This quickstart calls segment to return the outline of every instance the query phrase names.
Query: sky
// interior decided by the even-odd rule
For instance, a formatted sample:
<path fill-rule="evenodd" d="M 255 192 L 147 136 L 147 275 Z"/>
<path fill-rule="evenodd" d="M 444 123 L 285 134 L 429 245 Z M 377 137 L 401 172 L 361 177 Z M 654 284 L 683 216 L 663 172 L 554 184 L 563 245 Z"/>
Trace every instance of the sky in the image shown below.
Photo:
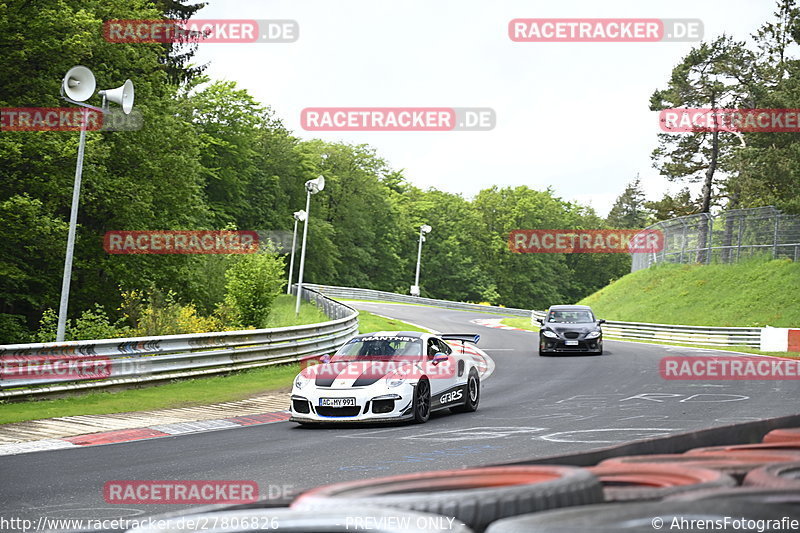
<path fill-rule="evenodd" d="M 558 197 L 591 206 L 604 217 L 627 183 L 640 176 L 647 199 L 655 199 L 682 186 L 668 183 L 652 166 L 650 154 L 657 145 L 658 113 L 648 110 L 649 97 L 657 89 L 665 88 L 672 70 L 697 42 L 593 43 L 513 42 L 508 35 L 508 22 L 517 18 L 665 18 L 702 19 L 704 41 L 710 41 L 724 33 L 745 41 L 775 10 L 774 0 L 602 0 L 499 0 L 208 0 L 209 5 L 198 12 L 196 19 L 292 19 L 299 24 L 299 38 L 293 43 L 200 43 L 195 61 L 209 64 L 206 73 L 214 79 L 235 81 L 273 111 L 298 138 L 371 145 L 394 169 L 402 169 L 409 182 L 421 188 L 433 187 L 470 198 L 485 187 L 525 185 L 537 189 L 553 188 Z M 496 127 L 490 131 L 319 132 L 302 130 L 300 112 L 307 107 L 491 107 L 496 113 Z"/>

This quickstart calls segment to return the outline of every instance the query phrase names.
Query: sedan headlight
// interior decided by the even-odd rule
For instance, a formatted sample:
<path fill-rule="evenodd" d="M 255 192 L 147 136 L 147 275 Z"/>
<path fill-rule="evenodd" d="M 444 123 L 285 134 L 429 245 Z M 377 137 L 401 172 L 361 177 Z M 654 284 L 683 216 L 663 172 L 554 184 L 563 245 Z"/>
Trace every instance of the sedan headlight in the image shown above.
<path fill-rule="evenodd" d="M 298 390 L 303 388 L 309 381 L 306 377 L 302 375 L 302 373 L 296 376 L 294 383 L 294 385 Z"/>
<path fill-rule="evenodd" d="M 558 337 L 553 331 L 549 330 L 543 330 L 542 333 L 545 337 L 552 338 L 558 338 Z"/>
<path fill-rule="evenodd" d="M 601 335 L 601 331 L 592 331 L 587 334 L 585 338 L 588 339 L 594 339 L 600 336 Z"/>

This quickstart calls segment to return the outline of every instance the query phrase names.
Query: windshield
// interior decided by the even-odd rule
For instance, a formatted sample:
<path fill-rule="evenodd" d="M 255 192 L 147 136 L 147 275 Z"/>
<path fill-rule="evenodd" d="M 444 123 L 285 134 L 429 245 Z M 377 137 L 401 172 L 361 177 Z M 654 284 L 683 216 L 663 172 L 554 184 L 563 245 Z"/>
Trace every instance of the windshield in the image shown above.
<path fill-rule="evenodd" d="M 571 311 L 561 310 L 556 311 L 550 311 L 547 322 L 552 323 L 591 323 L 595 321 L 591 312 L 586 310 L 575 310 Z"/>
<path fill-rule="evenodd" d="M 351 339 L 333 356 L 332 361 L 347 361 L 381 359 L 390 359 L 399 357 L 422 356 L 422 342 L 420 338 L 396 336 L 372 336 Z"/>

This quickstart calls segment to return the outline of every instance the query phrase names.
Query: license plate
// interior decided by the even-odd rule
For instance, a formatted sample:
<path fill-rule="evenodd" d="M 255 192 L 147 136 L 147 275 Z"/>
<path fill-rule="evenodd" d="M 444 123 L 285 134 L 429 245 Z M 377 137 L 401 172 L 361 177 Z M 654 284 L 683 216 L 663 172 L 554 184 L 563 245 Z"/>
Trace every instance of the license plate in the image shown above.
<path fill-rule="evenodd" d="M 352 407 L 356 406 L 355 397 L 350 397 L 348 398 L 320 398 L 319 402 L 319 406 L 324 407 Z"/>
<path fill-rule="evenodd" d="M 565 341 L 565 343 L 566 346 L 576 346 L 580 343 L 578 341 L 574 340 L 569 340 Z"/>

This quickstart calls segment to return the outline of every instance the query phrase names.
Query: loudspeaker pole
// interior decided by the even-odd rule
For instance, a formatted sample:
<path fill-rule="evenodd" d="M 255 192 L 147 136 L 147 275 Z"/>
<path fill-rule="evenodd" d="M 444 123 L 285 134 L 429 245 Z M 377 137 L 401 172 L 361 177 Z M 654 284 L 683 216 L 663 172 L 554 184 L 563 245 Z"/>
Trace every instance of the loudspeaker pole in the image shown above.
<path fill-rule="evenodd" d="M 86 137 L 87 111 L 84 107 L 82 114 L 82 119 L 76 169 L 73 190 L 69 227 L 61 295 L 58 317 L 56 340 L 58 342 L 64 341 L 71 279 L 71 274 L 74 251 L 74 246 L 81 184 Z"/>
<path fill-rule="evenodd" d="M 88 125 L 88 114 L 87 109 L 92 109 L 105 114 L 107 99 L 121 105 L 125 114 L 129 114 L 133 106 L 134 96 L 134 88 L 132 83 L 129 79 L 121 86 L 116 89 L 99 91 L 103 98 L 103 108 L 98 108 L 82 103 L 93 95 L 96 87 L 95 77 L 89 68 L 77 66 L 70 69 L 62 81 L 61 90 L 61 96 L 65 100 L 83 107 L 78 152 L 71 207 L 68 236 L 57 325 L 56 342 L 63 342 L 65 338 L 68 305 L 77 221 L 86 137 L 86 129 Z"/>

